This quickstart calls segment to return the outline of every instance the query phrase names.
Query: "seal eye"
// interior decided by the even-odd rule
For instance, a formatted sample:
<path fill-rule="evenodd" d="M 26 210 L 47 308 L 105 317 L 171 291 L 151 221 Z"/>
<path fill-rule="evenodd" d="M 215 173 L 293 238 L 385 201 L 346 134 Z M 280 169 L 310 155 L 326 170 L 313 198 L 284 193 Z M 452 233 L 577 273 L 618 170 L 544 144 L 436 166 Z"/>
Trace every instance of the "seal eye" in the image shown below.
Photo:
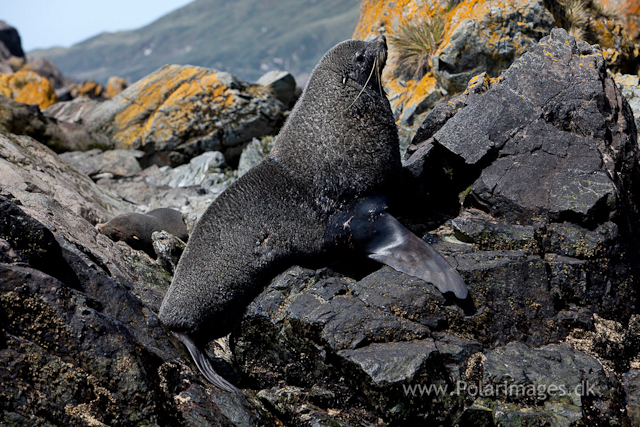
<path fill-rule="evenodd" d="M 363 62 L 365 58 L 365 52 L 363 51 L 356 53 L 356 58 L 354 59 L 358 62 Z"/>

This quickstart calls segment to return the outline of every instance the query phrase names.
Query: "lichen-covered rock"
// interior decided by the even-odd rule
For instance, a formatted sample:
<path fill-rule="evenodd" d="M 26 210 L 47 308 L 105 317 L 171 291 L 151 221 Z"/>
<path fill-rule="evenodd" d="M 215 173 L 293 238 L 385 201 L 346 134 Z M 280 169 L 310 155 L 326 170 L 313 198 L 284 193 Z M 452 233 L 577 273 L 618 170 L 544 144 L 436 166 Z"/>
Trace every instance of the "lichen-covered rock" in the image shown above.
<path fill-rule="evenodd" d="M 637 73 L 640 60 L 640 47 L 631 40 L 620 22 L 602 18 L 590 20 L 584 40 L 592 44 L 600 44 L 608 69 L 625 74 L 632 73 Z"/>
<path fill-rule="evenodd" d="M 104 90 L 102 85 L 97 82 L 93 79 L 88 79 L 88 80 L 70 85 L 70 94 L 72 98 L 85 97 L 92 99 L 102 99 L 103 92 Z"/>
<path fill-rule="evenodd" d="M 636 130 L 631 111 L 612 78 L 607 74 L 602 56 L 598 49 L 582 42 L 578 44 L 562 30 L 556 30 L 515 63 L 489 91 L 465 100 L 465 106 L 435 131 L 418 133 L 421 145 L 407 162 L 407 168 L 418 176 L 433 165 L 425 159 L 438 156 L 441 150 L 451 154 L 446 167 L 465 171 L 449 173 L 460 191 L 471 188 L 466 202 L 480 205 L 493 215 L 524 221 L 540 216 L 556 221 L 566 218 L 584 225 L 600 224 L 614 215 L 618 205 L 631 200 L 630 193 L 638 184 Z M 481 169 L 470 173 L 473 168 Z"/>
<path fill-rule="evenodd" d="M 123 77 L 113 76 L 109 78 L 102 94 L 105 98 L 110 99 L 114 97 L 128 87 L 128 83 Z"/>
<path fill-rule="evenodd" d="M 546 9 L 543 0 L 519 0 L 514 2 L 477 1 L 455 2 L 419 2 L 411 0 L 395 1 L 370 0 L 363 3 L 360 20 L 354 34 L 354 38 L 369 38 L 383 32 L 389 36 L 398 35 L 402 26 L 412 23 L 418 24 L 428 19 L 442 19 L 444 28 L 441 42 L 431 53 L 429 71 L 423 76 L 416 77 L 399 72 L 397 49 L 393 42 L 389 42 L 390 66 L 384 71 L 384 80 L 391 104 L 398 120 L 401 140 L 404 149 L 427 112 L 439 99 L 463 91 L 471 77 L 484 72 L 494 77 L 509 66 L 512 62 L 556 26 L 553 15 Z"/>
<path fill-rule="evenodd" d="M 32 71 L 19 71 L 12 74 L 0 74 L 0 95 L 5 96 L 26 104 L 36 104 L 43 110 L 58 101 L 54 90 L 49 80 Z"/>
<path fill-rule="evenodd" d="M 236 159 L 240 154 L 242 145 L 253 138 L 275 133 L 283 120 L 284 106 L 260 86 L 252 86 L 227 73 L 197 67 L 168 65 L 135 83 L 112 99 L 101 103 L 83 119 L 88 129 L 108 136 L 118 148 L 143 150 L 151 162 L 176 165 L 181 164 L 206 151 L 222 151 L 228 159 Z"/>
<path fill-rule="evenodd" d="M 637 42 L 640 42 L 640 4 L 634 0 L 609 0 L 609 3 L 617 3 L 623 16 L 624 28 L 628 32 L 631 39 Z"/>

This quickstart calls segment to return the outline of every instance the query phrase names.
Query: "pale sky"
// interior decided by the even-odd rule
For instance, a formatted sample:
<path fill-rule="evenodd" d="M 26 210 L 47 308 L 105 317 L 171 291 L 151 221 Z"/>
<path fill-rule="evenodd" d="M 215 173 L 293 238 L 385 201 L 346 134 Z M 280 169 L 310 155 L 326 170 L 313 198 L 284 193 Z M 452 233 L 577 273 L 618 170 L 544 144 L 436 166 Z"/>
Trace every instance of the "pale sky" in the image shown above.
<path fill-rule="evenodd" d="M 34 49 L 58 46 L 68 47 L 105 31 L 112 32 L 137 29 L 151 23 L 164 15 L 189 3 L 194 0 L 111 0 L 105 1 L 81 0 L 0 0 L 0 19 L 17 29 L 21 38 L 23 50 L 27 52 Z"/>

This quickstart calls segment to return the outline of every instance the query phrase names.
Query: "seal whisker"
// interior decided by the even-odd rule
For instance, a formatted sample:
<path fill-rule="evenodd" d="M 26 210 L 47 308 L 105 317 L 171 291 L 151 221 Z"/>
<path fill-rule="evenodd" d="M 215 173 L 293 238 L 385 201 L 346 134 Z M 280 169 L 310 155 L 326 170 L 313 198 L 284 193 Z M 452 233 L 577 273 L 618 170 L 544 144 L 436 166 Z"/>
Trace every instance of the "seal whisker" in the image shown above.
<path fill-rule="evenodd" d="M 374 58 L 374 63 L 371 69 L 371 71 L 368 78 L 363 86 L 361 90 L 354 100 L 348 108 L 349 109 L 351 108 L 362 94 L 366 88 L 366 87 L 370 80 L 373 75 L 374 70 L 377 68 L 377 57 Z"/>

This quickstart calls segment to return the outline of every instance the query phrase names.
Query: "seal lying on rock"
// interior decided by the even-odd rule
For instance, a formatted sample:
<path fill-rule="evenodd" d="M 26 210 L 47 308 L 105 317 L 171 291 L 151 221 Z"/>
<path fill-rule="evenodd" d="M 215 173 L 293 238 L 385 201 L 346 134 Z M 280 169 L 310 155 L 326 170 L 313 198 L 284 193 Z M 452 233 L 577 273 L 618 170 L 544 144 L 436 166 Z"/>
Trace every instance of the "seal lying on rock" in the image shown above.
<path fill-rule="evenodd" d="M 143 250 L 152 257 L 156 256 L 153 246 L 152 233 L 156 231 L 160 231 L 164 230 L 173 235 L 186 242 L 188 239 L 187 229 L 183 220 L 181 212 L 168 208 L 160 208 L 147 212 L 146 214 L 130 213 L 119 215 L 113 218 L 108 222 L 98 227 L 99 232 L 105 235 L 114 241 L 123 241 L 133 248 L 139 250 Z"/>
<path fill-rule="evenodd" d="M 467 298 L 467 288 L 457 272 L 432 248 L 405 228 L 385 211 L 384 195 L 390 192 L 399 179 L 401 168 L 397 131 L 394 118 L 380 81 L 387 54 L 386 39 L 382 36 L 370 42 L 351 40 L 338 44 L 324 56 L 311 75 L 307 87 L 276 140 L 272 153 L 232 185 L 211 204 L 197 225 L 179 263 L 171 286 L 162 303 L 158 318 L 186 345 L 202 374 L 217 387 L 226 391 L 238 390 L 215 373 L 201 348 L 208 341 L 228 334 L 244 313 L 246 307 L 264 288 L 274 276 L 289 266 L 336 252 L 343 248 L 359 251 L 396 269 L 432 282 L 443 292 L 453 291 L 458 298 Z"/>

